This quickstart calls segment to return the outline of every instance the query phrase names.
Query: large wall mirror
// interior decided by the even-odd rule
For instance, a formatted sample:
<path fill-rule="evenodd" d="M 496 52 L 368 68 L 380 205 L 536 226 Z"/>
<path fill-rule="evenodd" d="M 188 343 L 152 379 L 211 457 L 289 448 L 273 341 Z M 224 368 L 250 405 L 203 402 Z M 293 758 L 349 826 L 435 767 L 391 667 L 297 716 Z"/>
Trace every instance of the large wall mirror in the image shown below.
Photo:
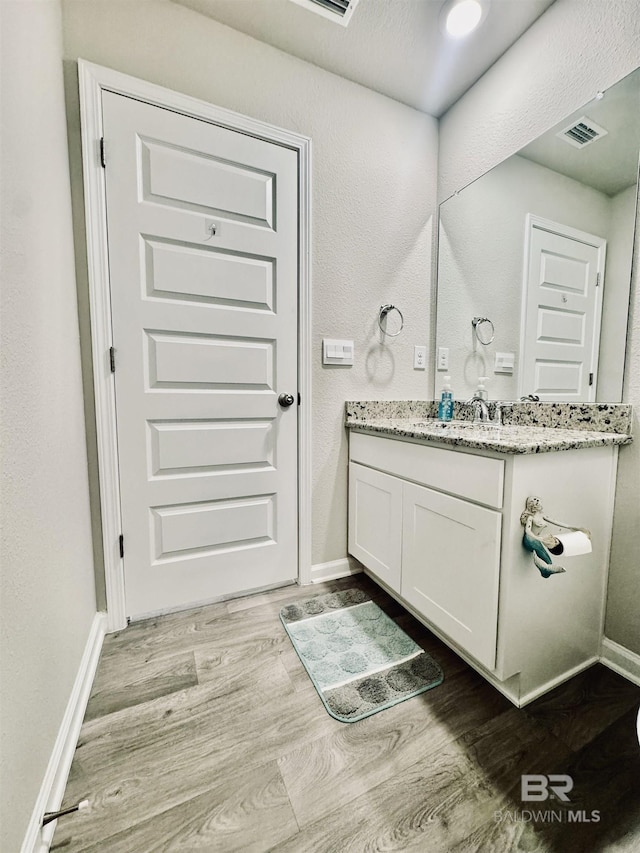
<path fill-rule="evenodd" d="M 435 393 L 439 392 L 444 374 L 450 374 L 456 399 L 471 397 L 481 377 L 486 377 L 490 399 L 513 400 L 532 394 L 544 401 L 621 401 L 638 187 L 640 140 L 640 68 L 442 204 L 439 231 Z"/>

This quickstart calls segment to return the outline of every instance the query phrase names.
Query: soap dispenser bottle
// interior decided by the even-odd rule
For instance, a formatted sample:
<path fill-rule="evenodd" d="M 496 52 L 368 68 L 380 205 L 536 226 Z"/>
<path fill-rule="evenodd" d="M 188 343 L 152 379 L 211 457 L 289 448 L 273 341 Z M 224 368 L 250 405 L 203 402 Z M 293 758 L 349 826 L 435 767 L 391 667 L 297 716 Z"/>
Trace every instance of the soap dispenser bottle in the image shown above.
<path fill-rule="evenodd" d="M 475 397 L 479 398 L 486 401 L 488 400 L 488 392 L 486 386 L 487 377 L 479 377 L 477 389 L 475 393 Z"/>
<path fill-rule="evenodd" d="M 444 382 L 438 407 L 438 419 L 441 421 L 451 421 L 453 416 L 453 395 L 450 382 L 451 376 L 444 376 Z"/>

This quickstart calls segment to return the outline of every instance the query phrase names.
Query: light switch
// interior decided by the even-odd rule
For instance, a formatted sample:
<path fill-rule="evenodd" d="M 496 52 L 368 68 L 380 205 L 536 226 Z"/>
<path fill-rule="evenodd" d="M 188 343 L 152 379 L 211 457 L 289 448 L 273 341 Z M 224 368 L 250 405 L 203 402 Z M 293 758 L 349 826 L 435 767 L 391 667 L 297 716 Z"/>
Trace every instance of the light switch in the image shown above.
<path fill-rule="evenodd" d="M 513 374 L 515 363 L 515 353 L 511 352 L 496 352 L 495 356 L 494 373 L 498 373 Z"/>
<path fill-rule="evenodd" d="M 354 342 L 347 340 L 323 339 L 323 364 L 330 365 L 342 365 L 351 366 L 354 362 Z"/>

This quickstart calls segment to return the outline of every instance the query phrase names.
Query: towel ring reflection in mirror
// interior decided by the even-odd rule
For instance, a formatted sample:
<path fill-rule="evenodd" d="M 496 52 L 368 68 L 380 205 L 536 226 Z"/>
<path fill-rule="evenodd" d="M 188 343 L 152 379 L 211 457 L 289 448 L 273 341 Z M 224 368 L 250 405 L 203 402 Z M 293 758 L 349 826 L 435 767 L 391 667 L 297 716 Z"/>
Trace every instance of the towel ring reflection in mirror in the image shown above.
<path fill-rule="evenodd" d="M 395 306 L 391 304 L 385 304 L 379 308 L 378 323 L 380 329 L 383 334 L 389 337 L 394 337 L 399 335 L 403 329 L 404 321 L 402 312 Z M 400 324 L 397 331 L 391 332 L 387 330 L 387 317 L 390 312 L 397 312 L 400 319 Z"/>
<path fill-rule="evenodd" d="M 486 346 L 493 342 L 495 335 L 495 330 L 493 322 L 489 318 L 483 317 L 474 317 L 472 320 L 472 324 L 476 338 L 481 344 Z M 488 327 L 482 332 L 478 329 L 486 323 Z"/>

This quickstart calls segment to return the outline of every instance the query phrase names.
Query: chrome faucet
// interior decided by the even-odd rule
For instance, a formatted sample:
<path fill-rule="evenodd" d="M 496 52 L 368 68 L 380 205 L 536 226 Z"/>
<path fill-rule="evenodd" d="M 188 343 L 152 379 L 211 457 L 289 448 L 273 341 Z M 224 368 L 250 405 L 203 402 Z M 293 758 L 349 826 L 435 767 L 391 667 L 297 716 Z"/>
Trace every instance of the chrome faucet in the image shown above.
<path fill-rule="evenodd" d="M 497 425 L 502 425 L 502 409 L 503 403 L 498 400 L 495 404 L 495 413 L 493 422 L 490 417 L 489 406 L 488 402 L 482 397 L 476 394 L 468 402 L 473 405 L 473 423 L 493 423 Z"/>
<path fill-rule="evenodd" d="M 473 406 L 473 423 L 487 423 L 490 421 L 488 404 L 484 398 L 478 395 L 474 395 L 469 401 Z"/>

